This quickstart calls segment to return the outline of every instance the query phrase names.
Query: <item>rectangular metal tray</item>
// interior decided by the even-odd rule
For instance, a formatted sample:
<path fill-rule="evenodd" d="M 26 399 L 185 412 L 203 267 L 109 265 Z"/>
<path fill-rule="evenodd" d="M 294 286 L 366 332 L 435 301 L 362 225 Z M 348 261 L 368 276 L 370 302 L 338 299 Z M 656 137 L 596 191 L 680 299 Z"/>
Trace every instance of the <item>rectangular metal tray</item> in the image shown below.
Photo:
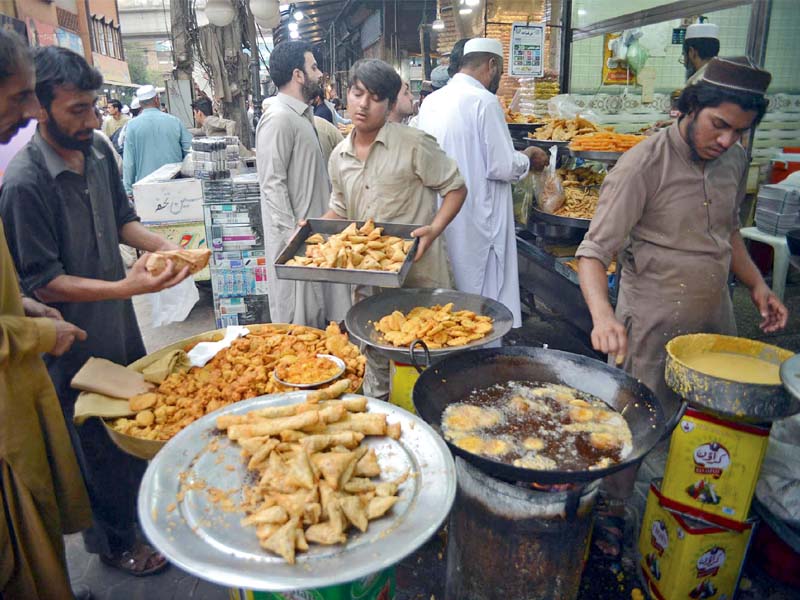
<path fill-rule="evenodd" d="M 312 235 L 317 233 L 328 236 L 342 232 L 352 221 L 331 219 L 309 219 L 290 240 L 275 262 L 276 275 L 280 279 L 316 281 L 374 286 L 388 288 L 401 288 L 412 265 L 420 239 L 416 238 L 399 272 L 373 271 L 339 268 L 328 268 L 297 266 L 287 266 L 285 263 L 298 255 L 305 255 L 306 246 L 305 240 Z M 383 227 L 383 235 L 394 236 L 406 239 L 412 239 L 410 233 L 422 226 L 393 223 L 375 223 L 376 227 Z M 355 221 L 359 229 L 366 221 Z"/>

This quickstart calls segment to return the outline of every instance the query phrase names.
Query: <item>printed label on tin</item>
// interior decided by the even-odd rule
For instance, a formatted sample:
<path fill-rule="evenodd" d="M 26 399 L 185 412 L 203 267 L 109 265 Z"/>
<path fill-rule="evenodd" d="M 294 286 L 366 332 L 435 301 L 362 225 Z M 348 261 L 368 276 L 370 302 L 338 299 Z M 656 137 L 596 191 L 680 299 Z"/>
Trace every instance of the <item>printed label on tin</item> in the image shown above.
<path fill-rule="evenodd" d="M 660 520 L 657 520 L 653 522 L 651 529 L 651 545 L 657 550 L 659 555 L 663 555 L 664 551 L 669 547 L 669 538 L 666 526 L 664 522 Z"/>
<path fill-rule="evenodd" d="M 702 578 L 716 576 L 721 568 L 725 564 L 726 555 L 725 551 L 719 546 L 714 546 L 699 558 L 696 565 L 697 571 L 697 578 Z"/>
<path fill-rule="evenodd" d="M 715 478 L 719 478 L 723 472 L 730 464 L 730 455 L 727 449 L 721 444 L 717 442 L 710 442 L 697 447 L 693 456 L 695 464 L 695 473 L 710 475 Z"/>

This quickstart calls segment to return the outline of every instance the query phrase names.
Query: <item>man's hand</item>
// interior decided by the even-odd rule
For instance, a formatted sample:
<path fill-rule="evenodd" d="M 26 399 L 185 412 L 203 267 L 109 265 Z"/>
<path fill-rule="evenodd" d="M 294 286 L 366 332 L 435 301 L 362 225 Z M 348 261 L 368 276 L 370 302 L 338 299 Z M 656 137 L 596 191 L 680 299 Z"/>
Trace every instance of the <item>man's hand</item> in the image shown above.
<path fill-rule="evenodd" d="M 171 260 L 167 260 L 167 267 L 161 275 L 154 276 L 147 271 L 146 264 L 149 254 L 144 254 L 132 267 L 125 278 L 124 284 L 131 297 L 140 294 L 157 292 L 174 286 L 184 280 L 190 274 L 188 265 L 176 273 L 174 264 Z"/>
<path fill-rule="evenodd" d="M 613 315 L 596 320 L 591 335 L 592 344 L 594 349 L 605 354 L 615 356 L 617 364 L 621 364 L 627 353 L 627 347 L 628 343 L 626 331 L 624 325 L 617 320 Z"/>
<path fill-rule="evenodd" d="M 760 327 L 765 333 L 772 333 L 785 328 L 788 318 L 788 311 L 784 304 L 779 300 L 762 279 L 751 291 L 751 299 L 763 318 Z"/>
<path fill-rule="evenodd" d="M 36 318 L 50 318 L 55 320 L 62 321 L 63 317 L 60 312 L 56 309 L 30 298 L 22 296 L 22 301 L 24 312 L 26 316 Z"/>
<path fill-rule="evenodd" d="M 437 231 L 432 225 L 428 225 L 419 228 L 413 231 L 410 235 L 414 238 L 419 238 L 419 242 L 414 260 L 415 263 L 421 259 L 429 248 L 441 233 L 441 231 Z"/>
<path fill-rule="evenodd" d="M 87 339 L 87 333 L 82 329 L 66 321 L 53 319 L 56 329 L 56 341 L 54 346 L 48 353 L 57 357 L 62 355 L 68 351 L 76 340 L 83 341 Z"/>
<path fill-rule="evenodd" d="M 535 171 L 541 171 L 549 164 L 549 154 L 540 148 L 534 146 L 530 146 L 522 151 L 528 158 L 530 162 L 530 166 L 529 169 Z"/>

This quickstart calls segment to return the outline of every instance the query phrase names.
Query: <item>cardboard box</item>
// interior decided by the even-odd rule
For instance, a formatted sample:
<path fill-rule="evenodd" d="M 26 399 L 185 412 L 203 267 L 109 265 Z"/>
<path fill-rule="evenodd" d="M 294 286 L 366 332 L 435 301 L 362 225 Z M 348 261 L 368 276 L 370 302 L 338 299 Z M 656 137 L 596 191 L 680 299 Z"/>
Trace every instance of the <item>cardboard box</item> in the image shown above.
<path fill-rule="evenodd" d="M 738 530 L 729 529 L 699 520 L 687 515 L 671 511 L 663 505 L 663 498 L 657 481 L 652 481 L 649 493 L 639 541 L 640 566 L 646 584 L 652 596 L 659 600 L 731 600 L 737 587 L 753 529 L 753 522 L 738 524 Z"/>
<path fill-rule="evenodd" d="M 203 198 L 201 182 L 194 178 L 184 178 L 180 176 L 181 163 L 166 164 L 133 185 L 134 204 L 137 212 L 143 223 L 203 222 Z"/>
<path fill-rule="evenodd" d="M 768 442 L 769 428 L 727 421 L 693 409 L 688 410 L 672 434 L 663 481 L 663 493 L 669 507 L 724 527 L 733 527 L 747 520 L 753 495 Z"/>

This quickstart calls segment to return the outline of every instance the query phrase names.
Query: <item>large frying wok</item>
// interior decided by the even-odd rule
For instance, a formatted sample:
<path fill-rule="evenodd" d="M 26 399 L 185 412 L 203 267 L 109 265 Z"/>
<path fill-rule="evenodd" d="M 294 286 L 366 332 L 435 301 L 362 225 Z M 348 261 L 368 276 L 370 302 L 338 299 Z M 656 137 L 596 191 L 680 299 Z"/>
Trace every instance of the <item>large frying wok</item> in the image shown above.
<path fill-rule="evenodd" d="M 624 461 L 606 468 L 580 471 L 535 470 L 518 467 L 468 452 L 447 441 L 451 451 L 469 461 L 488 474 L 509 481 L 537 482 L 547 484 L 582 482 L 596 480 L 640 462 L 655 445 L 669 434 L 683 414 L 680 410 L 667 424 L 658 400 L 648 388 L 622 371 L 599 361 L 582 356 L 555 350 L 525 347 L 506 347 L 494 349 L 484 349 L 447 356 L 422 373 L 415 385 L 412 398 L 417 413 L 441 435 L 441 416 L 449 404 L 463 401 L 471 391 L 514 380 L 566 385 L 595 396 L 604 401 L 624 416 L 632 432 L 633 450 Z"/>

